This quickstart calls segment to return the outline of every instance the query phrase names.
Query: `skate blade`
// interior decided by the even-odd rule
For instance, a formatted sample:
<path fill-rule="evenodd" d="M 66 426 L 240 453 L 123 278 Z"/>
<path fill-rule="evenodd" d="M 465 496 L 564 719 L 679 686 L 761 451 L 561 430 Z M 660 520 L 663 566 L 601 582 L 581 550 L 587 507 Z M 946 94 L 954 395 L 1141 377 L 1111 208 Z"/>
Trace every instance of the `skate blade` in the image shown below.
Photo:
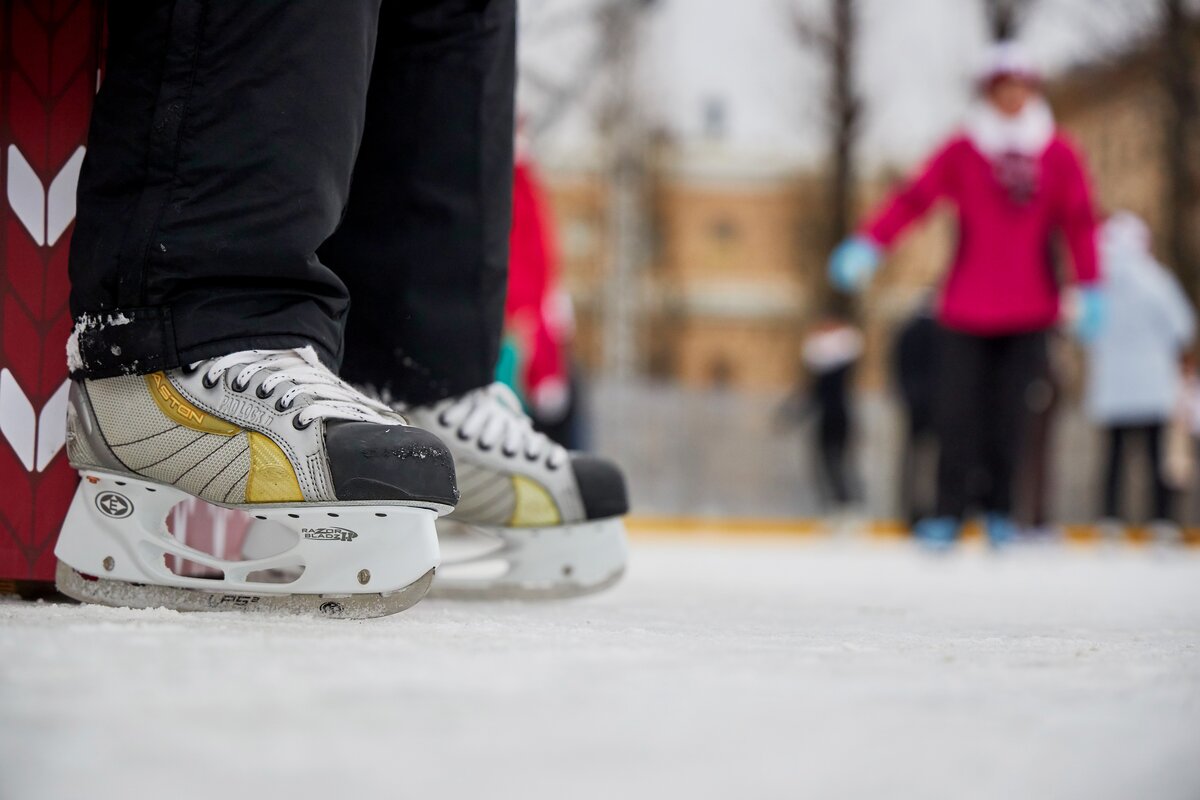
<path fill-rule="evenodd" d="M 86 576 L 60 560 L 56 570 L 56 584 L 59 591 L 77 601 L 107 606 L 140 609 L 164 608 L 177 611 L 258 613 L 285 616 L 306 616 L 336 619 L 364 619 L 386 616 L 404 611 L 425 597 L 433 581 L 435 569 L 431 569 L 411 584 L 398 590 L 382 594 L 367 593 L 343 595 L 271 594 L 237 593 L 134 583 Z"/>
<path fill-rule="evenodd" d="M 547 601 L 571 599 L 600 593 L 616 585 L 624 577 L 625 568 L 621 567 L 611 574 L 597 582 L 585 584 L 567 580 L 556 583 L 512 582 L 503 580 L 491 581 L 477 581 L 465 579 L 437 579 L 427 597 L 434 600 L 481 601 L 516 600 L 521 601 Z"/>
<path fill-rule="evenodd" d="M 625 573 L 628 552 L 623 522 L 618 518 L 544 529 L 488 528 L 468 525 L 452 520 L 440 520 L 437 525 L 443 560 L 429 595 L 433 599 L 468 600 L 521 600 L 534 601 L 567 599 L 599 593 L 618 583 Z M 481 543 L 488 543 L 486 550 L 468 555 L 457 554 L 474 546 L 477 551 Z"/>
<path fill-rule="evenodd" d="M 82 477 L 56 545 L 60 589 L 75 599 L 106 604 L 193 610 L 257 610 L 330 617 L 364 618 L 401 611 L 423 597 L 439 559 L 434 510 L 407 506 L 351 504 L 256 505 L 236 508 L 213 523 L 210 510 L 192 520 L 192 511 L 185 512 L 181 526 L 174 513 L 185 504 L 198 502 L 197 512 L 209 505 L 174 487 L 133 477 L 87 470 Z M 244 538 L 240 553 L 225 546 L 239 527 Z"/>

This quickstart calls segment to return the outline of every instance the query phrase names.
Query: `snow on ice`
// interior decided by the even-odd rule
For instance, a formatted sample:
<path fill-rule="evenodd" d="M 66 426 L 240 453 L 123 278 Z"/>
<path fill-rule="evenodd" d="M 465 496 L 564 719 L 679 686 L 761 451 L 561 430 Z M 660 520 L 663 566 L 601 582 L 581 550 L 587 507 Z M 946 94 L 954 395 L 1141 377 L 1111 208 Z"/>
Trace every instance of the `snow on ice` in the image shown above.
<path fill-rule="evenodd" d="M 132 611 L 0 600 L 0 797 L 225 798 L 266 795 L 299 798 L 923 797 L 1200 798 L 1200 552 L 1052 546 L 996 557 L 974 548 L 943 559 L 924 558 L 906 543 L 675 538 L 636 540 L 630 575 L 614 592 L 560 604 L 426 602 L 397 617 L 362 623 Z"/>

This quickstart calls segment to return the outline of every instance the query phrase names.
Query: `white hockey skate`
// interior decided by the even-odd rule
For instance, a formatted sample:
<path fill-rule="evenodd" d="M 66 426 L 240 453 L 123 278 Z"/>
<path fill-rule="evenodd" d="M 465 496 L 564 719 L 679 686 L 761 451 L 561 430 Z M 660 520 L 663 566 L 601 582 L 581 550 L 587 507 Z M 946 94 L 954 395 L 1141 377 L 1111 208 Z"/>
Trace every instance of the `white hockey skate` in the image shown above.
<path fill-rule="evenodd" d="M 534 430 L 513 392 L 500 383 L 430 406 L 402 410 L 412 423 L 439 435 L 454 455 L 462 499 L 454 512 L 437 522 L 444 557 L 430 596 L 470 599 L 514 598 L 529 599 L 570 597 L 599 591 L 617 582 L 626 568 L 627 548 L 622 517 L 628 506 L 623 474 L 607 460 L 568 452 Z"/>
<path fill-rule="evenodd" d="M 409 425 L 389 407 L 366 398 L 321 365 L 310 347 L 300 350 L 242 352 L 155 374 L 75 381 L 68 412 L 68 455 L 82 477 L 56 548 L 58 589 L 79 601 L 139 608 L 161 606 L 181 610 L 277 611 L 345 618 L 373 617 L 398 612 L 417 602 L 427 591 L 440 557 L 434 519 L 452 509 L 457 497 L 452 457 L 437 437 Z M 216 546 L 201 548 L 185 529 L 190 507 L 205 506 L 217 522 Z M 252 559 L 227 539 L 234 530 L 259 533 Z"/>

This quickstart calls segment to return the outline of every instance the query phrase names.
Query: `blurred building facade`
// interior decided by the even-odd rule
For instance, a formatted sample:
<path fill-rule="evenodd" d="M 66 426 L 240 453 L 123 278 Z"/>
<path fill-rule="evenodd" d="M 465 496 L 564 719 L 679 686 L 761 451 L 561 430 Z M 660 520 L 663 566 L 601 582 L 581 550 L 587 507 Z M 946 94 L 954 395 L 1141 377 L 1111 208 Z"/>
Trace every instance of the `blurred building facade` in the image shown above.
<path fill-rule="evenodd" d="M 806 324 L 827 295 L 825 272 L 827 245 L 822 177 L 780 161 L 742 156 L 715 149 L 665 148 L 656 155 L 647 185 L 647 242 L 637 284 L 625 288 L 635 303 L 640 374 L 689 387 L 777 391 L 792 387 L 799 378 L 799 341 Z M 577 325 L 575 356 L 590 370 L 599 370 L 604 362 L 605 283 L 611 258 L 606 185 L 599 172 L 558 172 L 551 176 L 551 196 L 557 219 L 566 284 L 574 299 Z M 886 377 L 886 353 L 891 330 L 920 304 L 947 259 L 950 239 L 949 219 L 941 214 L 919 228 L 889 260 L 889 269 L 859 306 L 870 344 L 862 377 L 867 386 L 881 387 Z M 876 201 L 900 176 L 892 175 L 864 186 L 865 201 Z"/>
<path fill-rule="evenodd" d="M 624 288 L 635 301 L 640 373 L 693 387 L 780 388 L 795 381 L 796 340 L 808 302 L 812 258 L 804 254 L 804 214 L 814 201 L 808 183 L 787 165 L 766 159 L 740 159 L 717 148 L 697 152 L 663 146 L 657 150 L 645 182 L 646 233 L 637 285 Z M 593 172 L 554 175 L 551 182 L 567 284 L 576 303 L 577 355 L 585 366 L 597 368 L 603 363 L 605 281 L 612 254 L 607 245 L 608 197 L 601 174 Z"/>
<path fill-rule="evenodd" d="M 1155 236 L 1157 252 L 1168 253 L 1169 162 L 1166 155 L 1169 146 L 1167 128 L 1170 101 L 1162 78 L 1166 58 L 1161 41 L 1153 40 L 1142 47 L 1120 55 L 1081 66 L 1047 85 L 1047 91 L 1060 123 L 1087 154 L 1102 214 L 1126 208 L 1146 220 Z M 1188 35 L 1196 71 L 1191 82 L 1200 87 L 1200 25 L 1194 25 Z M 1200 252 L 1200 219 L 1191 227 L 1196 237 L 1193 252 Z M 1200 181 L 1200 163 L 1191 163 L 1190 169 Z M 1191 216 L 1200 218 L 1200 206 L 1190 209 Z M 1200 129 L 1192 131 L 1193 140 L 1200 143 Z M 1200 152 L 1199 143 L 1192 148 L 1193 156 Z"/>
<path fill-rule="evenodd" d="M 658 142 L 645 162 L 645 244 L 634 285 L 621 287 L 634 305 L 639 374 L 688 387 L 775 391 L 789 388 L 799 379 L 798 343 L 805 327 L 827 298 L 825 263 L 829 246 L 822 174 L 765 155 L 730 152 L 718 139 L 689 143 Z M 1128 208 L 1146 219 L 1165 253 L 1168 189 L 1161 54 L 1153 43 L 1140 49 L 1080 67 L 1048 83 L 1046 89 L 1061 124 L 1085 151 L 1095 183 L 1101 212 Z M 575 353 L 584 366 L 598 371 L 604 363 L 606 278 L 612 261 L 606 176 L 598 170 L 558 171 L 549 175 L 564 261 L 564 276 L 575 301 L 578 329 Z M 944 208 L 916 227 L 888 258 L 887 269 L 855 307 L 869 344 L 859 378 L 865 389 L 885 389 L 892 332 L 928 298 L 950 257 L 954 234 L 953 216 Z M 877 203 L 913 166 L 909 165 L 864 179 L 858 193 L 863 210 Z M 1193 38 L 1200 53 L 1200 33 Z"/>

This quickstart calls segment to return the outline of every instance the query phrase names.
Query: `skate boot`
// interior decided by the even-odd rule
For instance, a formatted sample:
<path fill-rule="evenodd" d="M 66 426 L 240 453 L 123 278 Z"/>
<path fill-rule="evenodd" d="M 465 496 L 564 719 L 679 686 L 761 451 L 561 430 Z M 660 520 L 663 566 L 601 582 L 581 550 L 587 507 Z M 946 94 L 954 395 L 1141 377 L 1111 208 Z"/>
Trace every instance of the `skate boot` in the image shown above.
<path fill-rule="evenodd" d="M 387 406 L 366 398 L 321 365 L 311 347 L 298 350 L 244 351 L 163 372 L 77 381 L 71 386 L 67 439 L 69 460 L 82 477 L 56 548 L 58 589 L 77 600 L 115 606 L 207 610 L 275 611 L 347 618 L 378 617 L 408 608 L 427 592 L 439 557 L 434 518 L 451 510 L 457 498 L 452 457 L 432 434 L 410 426 Z M 214 546 L 202 549 L 185 529 L 190 507 L 204 510 Z M 255 531 L 256 551 L 250 559 L 227 541 L 235 532 L 248 538 Z"/>
<path fill-rule="evenodd" d="M 919 521 L 915 527 L 913 532 L 917 542 L 925 550 L 938 553 L 947 552 L 952 549 L 960 534 L 961 523 L 958 519 L 951 517 L 929 517 Z"/>
<path fill-rule="evenodd" d="M 996 550 L 1004 549 L 1017 541 L 1017 530 L 1011 518 L 1005 514 L 992 512 L 985 515 L 984 520 L 984 529 L 989 545 Z"/>
<path fill-rule="evenodd" d="M 513 392 L 499 383 L 430 406 L 402 409 L 409 421 L 441 436 L 455 458 L 462 499 L 454 512 L 437 523 L 444 557 L 431 596 L 466 598 L 552 598 L 576 596 L 599 591 L 617 582 L 624 570 L 628 552 L 621 517 L 628 509 L 624 478 L 618 468 L 606 460 L 569 452 L 535 431 Z"/>

